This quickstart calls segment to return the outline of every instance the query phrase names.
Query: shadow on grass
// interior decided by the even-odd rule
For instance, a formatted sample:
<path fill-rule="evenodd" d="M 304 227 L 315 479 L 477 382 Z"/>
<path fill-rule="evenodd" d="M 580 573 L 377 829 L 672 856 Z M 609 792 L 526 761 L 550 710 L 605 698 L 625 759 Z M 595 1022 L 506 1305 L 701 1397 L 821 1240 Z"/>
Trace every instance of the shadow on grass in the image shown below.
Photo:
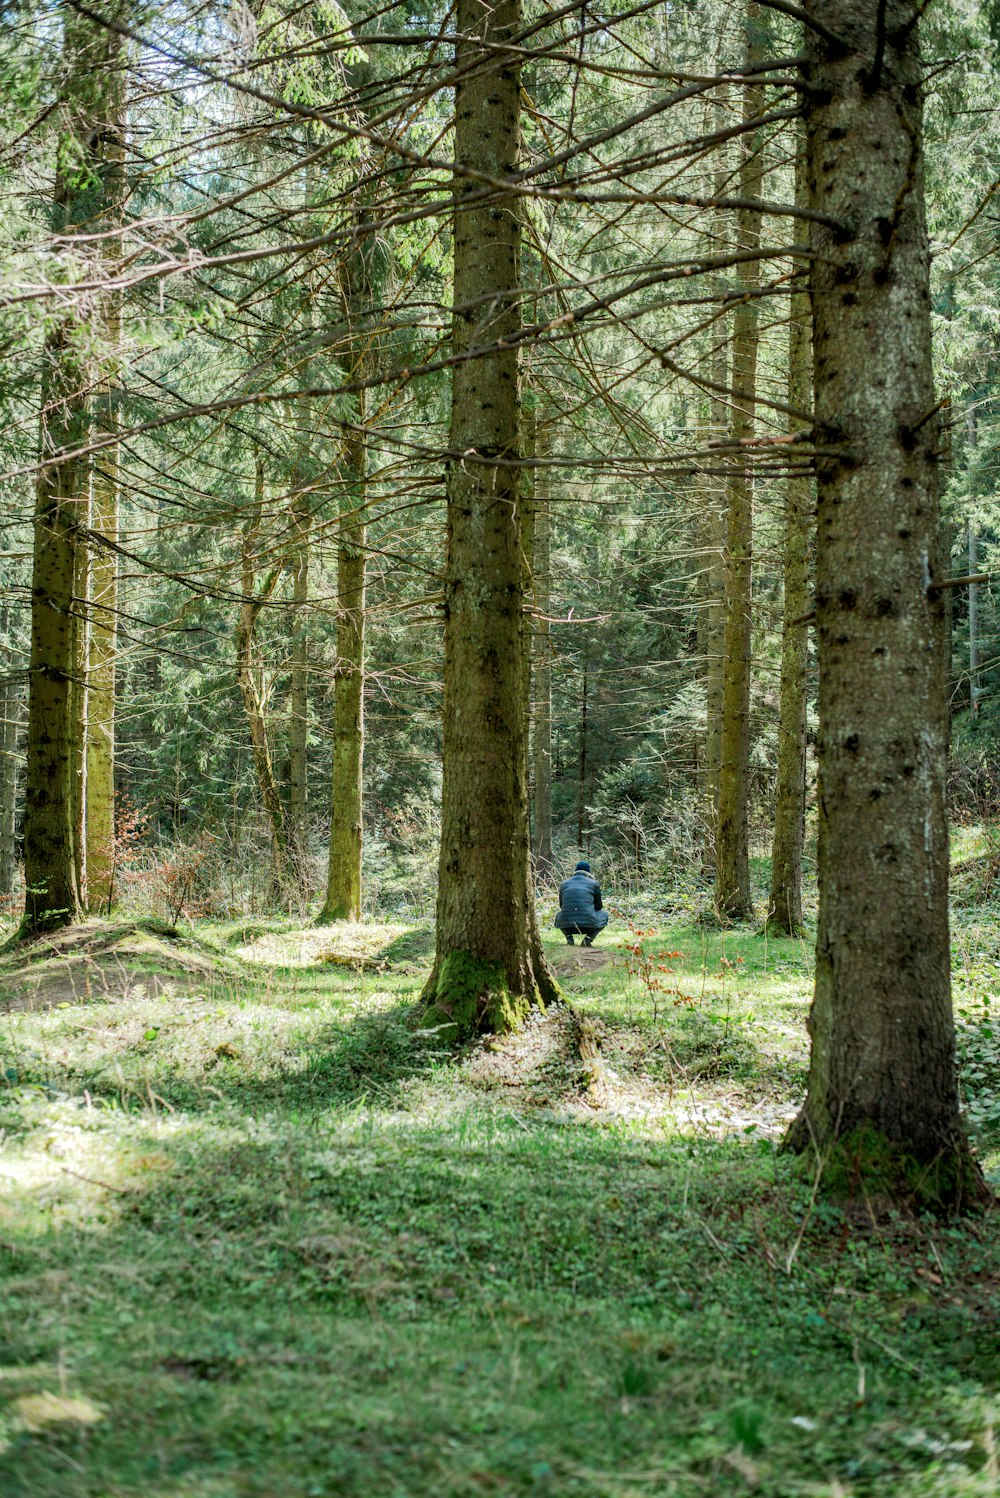
<path fill-rule="evenodd" d="M 417 963 L 429 965 L 434 949 L 434 931 L 429 925 L 405 933 L 388 944 L 378 955 L 380 960 L 390 965 L 401 963 Z"/>
<path fill-rule="evenodd" d="M 63 1061 L 57 1072 L 51 1059 L 30 1051 L 22 1054 L 7 1075 L 10 1085 L 43 1087 L 48 1091 L 116 1102 L 130 1111 L 148 1110 L 152 1102 L 200 1114 L 224 1102 L 249 1115 L 281 1110 L 296 1113 L 350 1108 L 366 1102 L 387 1111 L 403 1106 L 406 1085 L 452 1055 L 438 1044 L 436 1036 L 420 1029 L 419 1013 L 411 1001 L 403 1001 L 310 1028 L 292 1027 L 287 1034 L 256 1037 L 257 1051 L 249 1054 L 230 1041 L 202 1048 L 195 1056 L 158 1055 L 155 1031 L 149 1031 L 145 1040 L 116 1057 L 113 1071 L 106 1058 L 92 1065 Z"/>
<path fill-rule="evenodd" d="M 0 1488 L 12 1498 L 79 1498 L 100 1492 L 147 1498 L 405 1494 L 418 1498 L 468 1498 L 471 1493 L 615 1495 L 602 1473 L 672 1467 L 690 1492 L 744 1493 L 746 1482 L 718 1483 L 747 1407 L 768 1435 L 769 1492 L 817 1492 L 815 1459 L 800 1432 L 829 1421 L 823 1464 L 846 1472 L 872 1457 L 871 1431 L 924 1428 L 968 1451 L 979 1392 L 995 1386 L 995 1329 L 982 1320 L 989 1286 L 973 1304 L 980 1319 L 923 1291 L 922 1317 L 906 1323 L 891 1305 L 927 1258 L 921 1225 L 902 1222 L 889 1247 L 871 1233 L 856 1242 L 860 1304 L 846 1330 L 828 1294 L 843 1217 L 813 1208 L 808 1179 L 755 1145 L 677 1141 L 668 1148 L 614 1139 L 599 1131 L 493 1127 L 459 1134 L 428 1122 L 417 1130 L 299 1129 L 287 1124 L 240 1138 L 210 1126 L 163 1137 L 140 1182 L 119 1188 L 98 1232 L 66 1222 L 41 1239 L 15 1224 L 1 1248 L 16 1269 L 9 1302 L 18 1393 L 36 1394 L 69 1347 L 72 1392 L 93 1401 L 103 1417 L 85 1431 L 12 1429 L 14 1445 L 0 1456 Z M 899 1445 L 888 1470 L 879 1445 L 868 1491 L 884 1490 L 933 1461 L 936 1448 Z M 860 1348 L 878 1383 L 878 1405 L 870 1412 L 857 1396 L 859 1344 L 867 1314 L 877 1334 Z M 981 1244 L 942 1241 L 950 1275 L 971 1268 Z M 775 1295 L 774 1268 L 799 1246 L 795 1284 Z M 969 1407 L 941 1403 L 953 1386 Z"/>

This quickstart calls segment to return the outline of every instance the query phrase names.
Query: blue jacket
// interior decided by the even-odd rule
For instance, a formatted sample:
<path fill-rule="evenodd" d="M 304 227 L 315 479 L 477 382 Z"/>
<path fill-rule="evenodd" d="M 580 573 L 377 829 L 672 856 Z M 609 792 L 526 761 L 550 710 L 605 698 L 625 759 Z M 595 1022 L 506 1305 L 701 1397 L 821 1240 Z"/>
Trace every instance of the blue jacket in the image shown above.
<path fill-rule="evenodd" d="M 560 908 L 555 918 L 555 926 L 562 930 L 580 928 L 598 931 L 605 928 L 609 916 L 602 908 L 602 898 L 599 884 L 594 878 L 585 872 L 580 871 L 561 883 L 559 892 Z"/>

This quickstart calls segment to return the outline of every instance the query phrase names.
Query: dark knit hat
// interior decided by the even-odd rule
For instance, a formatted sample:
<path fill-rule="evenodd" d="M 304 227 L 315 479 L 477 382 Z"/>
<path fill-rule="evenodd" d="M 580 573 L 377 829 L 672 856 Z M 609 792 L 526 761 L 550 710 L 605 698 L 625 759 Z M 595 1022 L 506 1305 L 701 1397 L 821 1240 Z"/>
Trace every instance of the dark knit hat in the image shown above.
<path fill-rule="evenodd" d="M 577 862 L 575 870 L 577 872 L 581 871 L 590 872 L 590 863 L 586 860 L 581 860 Z"/>

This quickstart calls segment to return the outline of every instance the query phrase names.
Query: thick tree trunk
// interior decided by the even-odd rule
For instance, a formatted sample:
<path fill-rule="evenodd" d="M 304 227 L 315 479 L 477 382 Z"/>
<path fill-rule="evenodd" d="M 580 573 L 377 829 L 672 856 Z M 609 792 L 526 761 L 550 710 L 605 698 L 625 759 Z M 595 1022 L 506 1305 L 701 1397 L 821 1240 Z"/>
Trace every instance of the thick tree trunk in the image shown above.
<path fill-rule="evenodd" d="M 551 875 L 554 865 L 552 849 L 552 686 L 551 581 L 551 469 L 545 466 L 551 457 L 551 434 L 543 407 L 535 432 L 535 456 L 540 466 L 535 469 L 534 582 L 535 627 L 533 640 L 534 708 L 534 835 L 533 850 L 536 879 L 542 880 Z"/>
<path fill-rule="evenodd" d="M 37 484 L 32 576 L 32 619 L 25 794 L 25 871 L 27 894 L 22 934 L 30 935 L 80 918 L 86 854 L 87 687 L 91 664 L 87 623 L 88 557 L 85 536 L 90 517 L 89 462 L 67 456 L 87 441 L 91 419 L 86 392 L 95 375 L 92 331 L 70 313 L 49 332 L 43 351 L 40 468 Z M 54 196 L 54 229 L 69 236 L 79 227 L 92 233 L 113 203 L 120 204 L 122 104 L 121 39 L 117 34 L 68 9 L 64 9 L 64 54 L 66 71 Z"/>
<path fill-rule="evenodd" d="M 334 734 L 328 879 L 324 906 L 318 918 L 319 924 L 360 919 L 363 834 L 363 791 L 366 568 L 366 530 L 364 515 L 367 458 L 363 431 L 352 432 L 343 463 L 348 486 L 348 510 L 342 517 L 338 536 L 337 655 L 334 683 Z M 357 427 L 364 426 L 365 406 L 363 396 L 358 399 Z"/>
<path fill-rule="evenodd" d="M 901 0 L 874 7 L 866 0 L 808 0 L 838 44 L 807 29 L 806 106 L 811 201 L 841 222 L 841 231 L 812 226 L 816 430 L 828 453 L 819 463 L 816 612 L 820 687 L 820 904 L 815 995 L 810 1018 L 812 1049 L 806 1104 L 788 1136 L 791 1147 L 839 1155 L 856 1187 L 958 1207 L 985 1191 L 964 1139 L 958 1107 L 950 994 L 945 779 L 948 724 L 945 609 L 940 580 L 937 455 L 940 438 L 931 365 L 928 243 L 923 198 L 919 5 Z"/>
<path fill-rule="evenodd" d="M 715 905 L 721 918 L 748 919 L 753 913 L 749 876 L 748 818 L 749 814 L 749 786 L 753 484 L 750 462 L 743 445 L 753 436 L 759 336 L 757 290 L 760 278 L 759 261 L 747 261 L 740 265 L 740 288 L 743 296 L 735 311 L 732 348 L 734 390 L 730 429 L 733 472 L 728 484 L 726 532 L 722 715 L 719 748 L 719 782 L 716 851 Z M 743 136 L 739 194 L 745 199 L 760 200 L 762 193 L 762 143 L 752 131 Z M 744 210 L 739 213 L 739 249 L 752 250 L 760 245 L 761 223 L 759 212 Z M 747 0 L 747 62 L 753 64 L 763 56 L 759 40 L 760 8 L 755 0 Z M 763 112 L 764 90 L 759 85 L 744 87 L 743 118 L 747 123 Z"/>
<path fill-rule="evenodd" d="M 271 882 L 273 895 L 283 905 L 289 902 L 293 887 L 292 864 L 286 816 L 273 766 L 261 685 L 261 671 L 256 661 L 256 628 L 260 613 L 272 595 L 280 575 L 280 567 L 274 567 L 257 590 L 255 579 L 258 562 L 256 554 L 263 500 L 263 465 L 258 458 L 256 469 L 256 494 L 253 512 L 244 528 L 241 563 L 242 595 L 236 630 L 236 677 L 246 715 L 258 788 L 268 821 L 271 840 Z"/>
<path fill-rule="evenodd" d="M 787 482 L 783 566 L 783 615 L 777 767 L 771 885 L 766 929 L 775 934 L 797 935 L 802 933 L 802 865 L 805 801 L 808 636 L 809 540 L 812 527 L 812 486 L 808 477 L 792 476 Z M 812 404 L 812 382 L 809 297 L 806 288 L 792 296 L 789 329 L 788 406 L 806 412 Z M 806 207 L 808 190 L 804 144 L 796 164 L 796 202 Z"/>
<path fill-rule="evenodd" d="M 77 634 L 74 595 L 78 571 L 79 526 L 85 521 L 86 497 L 80 462 L 59 456 L 83 442 L 86 424 L 80 393 L 82 377 L 68 329 L 60 328 L 46 340 L 42 386 L 41 468 L 37 484 L 32 573 L 32 609 L 25 795 L 25 859 L 26 903 L 23 934 L 34 934 L 78 920 L 81 914 L 75 835 L 76 771 L 79 757 L 74 714 Z"/>
<path fill-rule="evenodd" d="M 36 494 L 32 571 L 32 611 L 25 797 L 25 872 L 27 891 L 22 935 L 30 935 L 77 920 L 81 913 L 79 824 L 82 802 L 78 777 L 85 750 L 79 736 L 81 691 L 85 688 L 86 665 L 80 654 L 81 578 L 85 571 L 83 531 L 88 520 L 87 463 L 68 455 L 87 441 L 89 419 L 85 392 L 89 377 L 88 332 L 72 312 L 55 323 L 44 344 L 41 386 L 40 465 Z M 114 90 L 118 41 L 112 34 L 68 9 L 64 11 L 64 57 L 66 70 L 53 205 L 53 228 L 69 236 L 100 212 L 102 143 Z"/>
<path fill-rule="evenodd" d="M 444 771 L 435 964 L 423 996 L 430 1022 L 448 1025 L 453 1036 L 519 1025 L 530 1005 L 556 993 L 542 955 L 530 878 L 524 686 L 525 661 L 518 454 L 519 398 L 517 353 L 507 342 L 518 326 L 519 212 L 512 198 L 454 212 L 454 353 L 492 345 L 492 352 L 461 361 L 454 369 L 447 483 L 448 533 L 445 592 Z M 496 177 L 512 176 L 519 162 L 519 64 L 502 46 L 520 28 L 520 0 L 458 0 L 455 160 Z M 458 176 L 453 186 L 458 196 L 479 190 Z"/>

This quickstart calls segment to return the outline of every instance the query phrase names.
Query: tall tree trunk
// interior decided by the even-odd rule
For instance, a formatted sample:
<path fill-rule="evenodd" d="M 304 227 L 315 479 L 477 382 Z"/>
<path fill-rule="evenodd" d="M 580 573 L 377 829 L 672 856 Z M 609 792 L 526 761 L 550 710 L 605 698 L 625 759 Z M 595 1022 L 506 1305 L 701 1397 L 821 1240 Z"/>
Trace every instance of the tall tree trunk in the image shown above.
<path fill-rule="evenodd" d="M 453 351 L 459 356 L 481 345 L 492 350 L 454 366 L 447 480 L 448 530 L 445 595 L 442 822 L 435 963 L 423 995 L 430 1021 L 449 1025 L 454 1035 L 519 1025 L 530 1005 L 557 992 L 542 956 L 530 876 L 523 674 L 525 670 L 518 449 L 520 407 L 517 352 L 508 344 L 518 327 L 520 215 L 513 200 L 498 199 L 455 211 Z M 456 163 L 502 178 L 515 174 L 519 159 L 519 61 L 503 48 L 520 27 L 520 0 L 457 0 Z M 457 175 L 453 187 L 458 198 L 480 189 Z"/>
<path fill-rule="evenodd" d="M 704 518 L 704 545 L 707 558 L 704 571 L 704 606 L 703 645 L 705 661 L 706 723 L 703 771 L 704 836 L 703 845 L 703 868 L 714 873 L 717 863 L 717 844 L 724 678 L 724 600 L 726 584 L 725 540 L 726 536 L 726 513 L 722 496 L 715 493 L 713 484 Z M 728 351 L 723 332 L 716 327 L 714 335 L 719 341 L 710 361 L 710 376 L 715 384 L 725 385 L 728 372 Z M 725 403 L 721 398 L 709 397 L 710 437 L 720 438 L 725 435 Z"/>
<path fill-rule="evenodd" d="M 364 428 L 366 408 L 363 392 L 358 399 L 356 430 L 349 435 L 344 458 L 344 472 L 348 497 L 338 534 L 337 653 L 334 682 L 334 737 L 331 794 L 331 816 L 327 892 L 318 923 L 360 919 L 363 836 L 364 670 L 366 590 L 366 539 L 365 510 L 367 458 Z"/>
<path fill-rule="evenodd" d="M 4 664 L 6 668 L 0 699 L 0 800 L 0 896 L 10 898 L 14 891 L 17 773 L 17 740 L 20 712 L 20 695 L 14 673 L 13 651 L 10 647 L 10 622 L 8 605 L 4 603 L 0 607 L 0 631 L 4 644 Z"/>
<path fill-rule="evenodd" d="M 293 889 L 292 866 L 286 816 L 273 766 L 261 686 L 261 671 L 256 660 L 256 629 L 260 613 L 272 595 L 281 573 L 280 566 L 272 569 L 258 591 L 255 580 L 258 559 L 256 553 L 260 532 L 264 485 L 263 462 L 258 458 L 256 466 L 256 490 L 254 507 L 243 531 L 241 565 L 242 595 L 236 630 L 236 677 L 246 715 L 258 788 L 270 828 L 272 893 L 281 904 L 288 903 Z"/>
<path fill-rule="evenodd" d="M 89 694 L 88 685 L 91 635 L 89 616 L 90 582 L 90 552 L 89 534 L 92 519 L 90 474 L 88 464 L 80 468 L 84 492 L 81 496 L 78 524 L 82 529 L 75 548 L 72 615 L 74 664 L 71 688 L 71 705 L 73 760 L 73 834 L 77 884 L 82 909 L 87 910 L 87 857 L 86 834 L 87 812 L 87 752 Z"/>
<path fill-rule="evenodd" d="M 802 933 L 802 858 L 804 838 L 808 640 L 805 618 L 808 611 L 809 555 L 812 504 L 811 479 L 796 475 L 787 482 L 783 566 L 783 614 L 778 745 L 771 885 L 766 929 L 775 934 L 797 935 Z M 789 328 L 788 378 L 788 406 L 804 412 L 810 410 L 812 395 L 809 295 L 805 288 L 792 295 Z M 807 206 L 808 188 L 803 140 L 796 164 L 795 202 Z"/>
<path fill-rule="evenodd" d="M 530 744 L 532 711 L 532 657 L 536 519 L 535 470 L 530 466 L 521 470 L 520 485 L 521 499 L 519 510 L 521 534 L 522 588 L 522 649 L 525 668 L 522 672 L 522 688 L 526 753 Z M 521 461 L 533 464 L 536 454 L 536 414 L 534 406 L 521 405 L 522 430 L 520 441 Z M 530 826 L 530 795 L 529 791 L 529 830 Z"/>
<path fill-rule="evenodd" d="M 708 478 L 703 521 L 703 546 L 704 550 L 702 647 L 705 662 L 706 730 L 702 776 L 703 825 L 702 864 L 704 873 L 714 875 L 717 859 L 717 833 L 723 700 L 724 626 L 726 515 L 726 482 L 713 475 Z M 712 342 L 708 360 L 710 379 L 717 389 L 708 394 L 708 440 L 722 441 L 728 432 L 728 406 L 720 390 L 728 383 L 729 354 L 725 320 L 718 320 L 709 331 Z M 712 225 L 712 252 L 721 253 L 728 243 L 728 210 L 715 209 Z M 720 150 L 712 187 L 715 197 L 725 196 L 729 167 L 728 154 Z M 716 91 L 719 115 L 725 114 L 729 90 L 725 85 Z M 725 276 L 717 277 L 714 288 L 721 301 L 725 293 Z"/>
<path fill-rule="evenodd" d="M 582 664 L 582 674 L 580 704 L 577 794 L 577 842 L 578 852 L 583 855 L 585 846 L 588 731 L 588 663 L 585 655 Z"/>
<path fill-rule="evenodd" d="M 288 704 L 289 781 L 287 818 L 291 859 L 300 893 L 305 897 L 308 893 L 307 859 L 308 853 L 308 777 L 309 640 L 306 613 L 309 596 L 309 575 L 311 519 L 308 500 L 300 495 L 293 503 L 291 522 L 293 532 L 292 577 L 292 627 L 290 677 Z M 301 483 L 301 472 L 295 480 Z"/>
<path fill-rule="evenodd" d="M 941 435 L 932 377 L 928 245 L 923 196 L 920 11 L 914 0 L 890 0 L 876 8 L 865 0 L 808 0 L 807 11 L 822 18 L 824 36 L 806 27 L 806 111 L 811 198 L 843 227 L 812 227 L 816 432 L 827 453 L 819 462 L 816 611 L 819 663 L 819 925 L 807 1100 L 787 1140 L 794 1149 L 839 1150 L 857 1187 L 958 1207 L 985 1191 L 969 1153 L 959 1115 L 950 991 L 945 786 L 948 723 L 946 625 L 939 546 L 937 450 Z"/>
<path fill-rule="evenodd" d="M 112 896 L 115 824 L 115 686 L 116 670 L 118 573 L 116 552 L 98 545 L 91 555 L 86 752 L 85 774 L 86 896 L 89 910 L 107 910 Z M 99 455 L 91 493 L 91 529 L 116 542 L 118 534 L 118 450 L 112 446 Z"/>
<path fill-rule="evenodd" d="M 83 536 L 88 518 L 88 462 L 70 455 L 85 443 L 90 423 L 86 397 L 91 333 L 73 310 L 59 318 L 44 341 L 41 385 L 40 466 L 36 489 L 32 570 L 32 611 L 25 797 L 25 844 L 26 910 L 20 933 L 28 936 L 75 921 L 81 916 L 78 770 L 83 760 L 79 691 L 85 686 L 86 661 L 81 661 L 81 577 L 85 574 Z M 65 70 L 53 205 L 53 228 L 69 240 L 101 210 L 104 137 L 112 111 L 120 39 L 67 7 L 63 9 Z"/>
<path fill-rule="evenodd" d="M 746 919 L 753 915 L 748 847 L 753 485 L 750 457 L 745 445 L 754 432 L 754 405 L 759 337 L 757 291 L 760 279 L 759 262 L 749 260 L 740 265 L 741 299 L 735 313 L 732 345 L 733 393 L 731 431 L 733 472 L 728 484 L 726 532 L 722 715 L 719 749 L 719 782 L 716 857 L 715 905 L 721 918 Z M 762 144 L 755 132 L 748 131 L 741 140 L 740 194 L 744 199 L 760 200 L 763 179 Z M 739 213 L 738 233 L 740 250 L 754 250 L 761 242 L 760 213 L 747 208 Z M 747 0 L 746 15 L 748 65 L 760 60 L 763 54 L 759 41 L 760 8 L 756 0 Z M 755 83 L 744 85 L 743 119 L 746 124 L 763 112 L 764 89 Z"/>
<path fill-rule="evenodd" d="M 292 482 L 294 493 L 290 513 L 292 539 L 290 568 L 292 575 L 290 678 L 288 705 L 289 776 L 287 820 L 292 861 L 300 895 L 305 901 L 311 893 L 308 870 L 309 608 L 312 497 L 307 486 L 312 466 L 314 409 L 312 400 L 299 396 L 295 402 L 293 419 L 298 422 Z M 299 284 L 305 301 L 301 322 L 302 334 L 311 349 L 315 328 L 315 266 L 309 265 Z M 307 161 L 304 176 L 304 207 L 308 213 L 313 203 L 315 166 Z M 313 357 L 306 357 L 299 377 L 307 387 L 315 382 Z"/>
<path fill-rule="evenodd" d="M 96 453 L 90 484 L 90 526 L 96 540 L 90 545 L 87 669 L 85 829 L 86 904 L 90 910 L 108 910 L 113 892 L 115 818 L 115 715 L 118 583 L 119 487 L 120 452 L 116 443 Z M 125 75 L 122 39 L 108 32 L 109 73 L 107 118 L 97 138 L 98 172 L 102 202 L 97 230 L 120 230 L 125 206 Z M 99 441 L 116 430 L 121 342 L 121 295 L 115 291 L 102 296 L 100 308 L 104 345 L 93 403 L 93 435 Z M 108 275 L 116 273 L 121 255 L 121 240 L 116 232 L 102 242 L 102 260 Z M 103 547 L 98 538 L 104 538 L 112 544 Z"/>
<path fill-rule="evenodd" d="M 552 638 L 550 621 L 552 598 L 551 558 L 551 469 L 546 466 L 551 457 L 552 437 L 543 406 L 535 423 L 535 455 L 539 465 L 535 470 L 534 585 L 535 624 L 533 641 L 534 707 L 534 862 L 536 878 L 542 880 L 551 874 L 554 866 L 552 847 Z"/>
<path fill-rule="evenodd" d="M 978 719 L 981 690 L 979 658 L 979 584 L 971 581 L 968 588 L 970 711 L 970 718 L 974 721 Z M 970 518 L 968 525 L 967 537 L 968 551 L 968 571 L 971 578 L 978 572 L 978 538 L 974 523 Z"/>

